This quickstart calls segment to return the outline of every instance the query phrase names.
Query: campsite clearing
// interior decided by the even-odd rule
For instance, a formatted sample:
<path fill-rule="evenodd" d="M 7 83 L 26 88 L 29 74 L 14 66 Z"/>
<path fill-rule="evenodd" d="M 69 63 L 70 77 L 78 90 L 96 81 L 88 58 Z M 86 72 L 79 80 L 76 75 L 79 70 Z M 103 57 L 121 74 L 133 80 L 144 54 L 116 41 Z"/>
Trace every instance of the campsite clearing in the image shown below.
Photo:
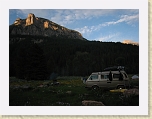
<path fill-rule="evenodd" d="M 32 81 L 34 80 L 29 81 L 18 79 L 14 77 L 10 77 L 9 82 L 9 105 L 12 106 L 82 106 L 82 101 L 87 100 L 89 100 L 101 102 L 106 106 L 139 106 L 139 95 L 130 95 L 129 97 L 123 96 L 125 95 L 121 92 L 117 92 L 113 93 L 108 90 L 101 90 L 95 91 L 90 89 L 86 89 L 81 79 L 81 77 L 58 77 L 57 80 L 60 83 L 57 85 L 51 85 L 52 81 L 53 80 L 37 81 Z M 134 86 L 138 86 L 139 82 L 133 82 Z"/>

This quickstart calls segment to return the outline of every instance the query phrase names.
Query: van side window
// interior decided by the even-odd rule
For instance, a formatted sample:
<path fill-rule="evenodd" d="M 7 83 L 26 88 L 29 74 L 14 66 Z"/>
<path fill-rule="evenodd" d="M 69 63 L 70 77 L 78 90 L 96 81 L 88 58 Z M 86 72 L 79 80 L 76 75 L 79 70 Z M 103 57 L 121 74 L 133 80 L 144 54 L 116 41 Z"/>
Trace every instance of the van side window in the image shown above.
<path fill-rule="evenodd" d="M 101 79 L 109 79 L 109 74 L 102 74 L 101 77 Z"/>
<path fill-rule="evenodd" d="M 91 75 L 90 80 L 98 80 L 98 75 Z"/>
<path fill-rule="evenodd" d="M 113 78 L 119 78 L 120 76 L 120 74 L 113 74 Z"/>

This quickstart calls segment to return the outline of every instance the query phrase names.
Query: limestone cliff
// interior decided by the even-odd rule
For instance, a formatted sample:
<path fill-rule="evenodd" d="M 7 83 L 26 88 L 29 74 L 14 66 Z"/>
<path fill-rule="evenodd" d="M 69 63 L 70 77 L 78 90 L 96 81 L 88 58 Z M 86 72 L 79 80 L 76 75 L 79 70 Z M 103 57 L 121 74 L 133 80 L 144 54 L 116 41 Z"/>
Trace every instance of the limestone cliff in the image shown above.
<path fill-rule="evenodd" d="M 54 36 L 58 37 L 58 36 L 62 37 L 66 36 L 67 38 L 78 39 L 84 40 L 86 39 L 82 37 L 81 33 L 78 32 L 74 30 L 71 30 L 55 23 L 49 20 L 44 18 L 37 17 L 36 18 L 34 14 L 30 13 L 26 19 L 22 19 L 18 18 L 15 20 L 14 24 L 10 25 L 9 27 L 9 31 L 10 35 L 34 35 L 47 36 L 49 37 Z"/>

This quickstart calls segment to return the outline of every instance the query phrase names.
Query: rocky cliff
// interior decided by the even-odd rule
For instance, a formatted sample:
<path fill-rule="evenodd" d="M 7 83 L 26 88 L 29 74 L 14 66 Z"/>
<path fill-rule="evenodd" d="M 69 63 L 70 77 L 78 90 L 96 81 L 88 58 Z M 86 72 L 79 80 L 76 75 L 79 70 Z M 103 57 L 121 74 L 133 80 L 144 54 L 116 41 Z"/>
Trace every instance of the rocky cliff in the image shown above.
<path fill-rule="evenodd" d="M 35 15 L 31 13 L 30 13 L 26 19 L 22 19 L 18 18 L 15 20 L 14 24 L 13 24 L 9 26 L 9 31 L 10 35 L 30 35 L 39 36 L 37 35 L 43 36 L 45 36 L 52 37 L 50 36 L 63 37 L 75 39 L 79 39 L 84 40 L 86 39 L 82 37 L 81 33 L 78 32 L 74 30 L 71 30 L 55 23 L 47 19 L 42 18 L 38 17 L 35 17 Z"/>

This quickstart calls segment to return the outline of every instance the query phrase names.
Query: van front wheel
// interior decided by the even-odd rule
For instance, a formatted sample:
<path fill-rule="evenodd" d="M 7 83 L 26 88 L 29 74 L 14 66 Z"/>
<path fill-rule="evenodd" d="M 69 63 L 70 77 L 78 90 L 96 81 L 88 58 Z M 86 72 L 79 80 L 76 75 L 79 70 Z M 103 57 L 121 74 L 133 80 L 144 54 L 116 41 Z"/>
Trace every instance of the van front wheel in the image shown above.
<path fill-rule="evenodd" d="M 99 87 L 95 85 L 96 86 L 92 86 L 92 89 L 95 90 L 99 90 Z"/>

